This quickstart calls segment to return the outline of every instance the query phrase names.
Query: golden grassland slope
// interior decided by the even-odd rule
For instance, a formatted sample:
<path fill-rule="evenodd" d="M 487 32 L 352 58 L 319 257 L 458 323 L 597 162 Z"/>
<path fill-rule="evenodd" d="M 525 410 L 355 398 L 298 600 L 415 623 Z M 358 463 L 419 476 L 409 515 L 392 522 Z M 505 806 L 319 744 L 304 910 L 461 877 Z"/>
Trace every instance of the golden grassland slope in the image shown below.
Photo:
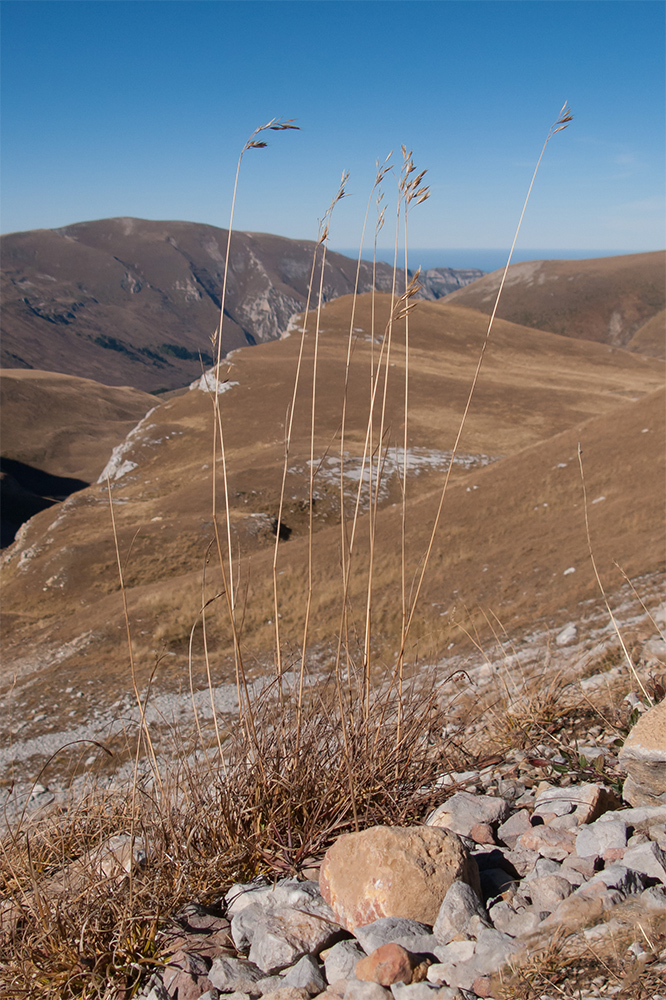
<path fill-rule="evenodd" d="M 576 603 L 596 595 L 585 537 L 577 442 L 583 445 L 593 545 L 605 580 L 616 585 L 615 559 L 631 577 L 661 567 L 663 554 L 664 365 L 655 359 L 497 321 L 460 449 L 467 465 L 456 467 L 414 628 L 410 656 L 438 657 L 450 642 L 464 642 L 464 629 L 484 629 L 493 614 L 508 627 L 575 614 Z M 162 652 L 154 683 L 173 688 L 187 683 L 187 645 L 203 601 L 223 589 L 211 546 L 211 397 L 197 389 L 161 403 L 130 440 L 122 459 L 135 464 L 110 484 L 140 679 L 144 682 Z M 101 483 L 32 518 L 5 557 L 5 684 L 15 676 L 46 691 L 66 675 L 69 684 L 94 679 L 95 697 L 110 702 L 129 686 L 124 623 L 106 486 Z M 228 389 L 220 398 L 228 464 L 234 563 L 243 648 L 250 671 L 265 672 L 273 640 L 272 564 L 285 432 L 300 338 L 296 336 L 238 352 L 229 360 Z M 418 303 L 411 315 L 409 462 L 407 485 L 407 580 L 412 581 L 425 551 L 446 465 L 487 325 L 484 314 L 443 303 Z M 317 396 L 312 649 L 326 650 L 336 643 L 341 605 L 339 439 L 351 299 L 332 302 L 322 313 Z M 391 466 L 392 448 L 402 445 L 404 334 L 397 330 L 388 366 L 386 434 L 387 485 L 379 500 L 373 595 L 376 663 L 389 663 L 397 645 L 400 617 L 400 479 Z M 280 544 L 278 570 L 281 621 L 288 663 L 302 636 L 307 559 L 308 467 L 314 318 L 310 316 L 287 475 L 284 521 L 290 537 Z M 351 516 L 367 417 L 371 365 L 378 362 L 380 346 L 371 335 L 371 300 L 364 296 L 357 305 L 347 405 L 345 515 Z M 216 682 L 232 678 L 230 638 L 221 598 L 207 612 Z M 369 523 L 364 491 L 350 594 L 353 615 L 362 633 Z M 388 296 L 377 298 L 378 330 L 388 316 Z M 196 676 L 201 664 L 200 631 L 194 641 Z"/>
<path fill-rule="evenodd" d="M 2 456 L 57 476 L 71 476 L 90 482 L 99 476 L 113 448 L 157 401 L 153 396 L 131 387 L 110 387 L 91 380 L 57 373 L 27 369 L 0 369 L 0 390 L 2 398 Z"/>
<path fill-rule="evenodd" d="M 661 357 L 666 357 L 666 332 L 663 313 L 666 297 L 666 251 L 584 260 L 553 260 L 525 262 L 512 265 L 509 269 L 497 315 L 510 321 L 567 336 L 592 340 Z M 448 302 L 491 313 L 503 271 L 496 271 L 451 294 Z M 641 327 L 652 319 L 655 326 L 642 336 L 636 336 Z"/>

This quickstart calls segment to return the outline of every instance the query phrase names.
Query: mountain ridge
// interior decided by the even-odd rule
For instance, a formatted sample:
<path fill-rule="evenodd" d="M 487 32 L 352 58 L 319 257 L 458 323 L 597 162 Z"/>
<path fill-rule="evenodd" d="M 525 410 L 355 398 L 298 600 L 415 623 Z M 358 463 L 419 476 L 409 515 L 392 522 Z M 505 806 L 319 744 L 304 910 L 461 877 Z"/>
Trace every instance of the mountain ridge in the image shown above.
<path fill-rule="evenodd" d="M 3 331 L 1 362 L 4 367 L 48 369 L 116 385 L 129 384 L 146 391 L 164 391 L 185 386 L 213 363 L 211 337 L 218 324 L 228 231 L 204 224 L 120 217 L 7 235 L 2 241 Z M 223 355 L 240 346 L 278 339 L 287 331 L 291 318 L 306 307 L 315 242 L 239 231 L 233 233 L 222 339 Z M 328 250 L 323 290 L 324 302 L 353 291 L 357 261 Z M 480 270 L 431 269 L 422 278 L 421 297 L 436 299 L 482 275 Z M 377 290 L 391 291 L 394 269 L 378 260 L 374 274 Z M 360 292 L 372 289 L 373 265 L 362 260 L 359 273 Z M 404 274 L 397 273 L 398 294 L 404 289 Z"/>

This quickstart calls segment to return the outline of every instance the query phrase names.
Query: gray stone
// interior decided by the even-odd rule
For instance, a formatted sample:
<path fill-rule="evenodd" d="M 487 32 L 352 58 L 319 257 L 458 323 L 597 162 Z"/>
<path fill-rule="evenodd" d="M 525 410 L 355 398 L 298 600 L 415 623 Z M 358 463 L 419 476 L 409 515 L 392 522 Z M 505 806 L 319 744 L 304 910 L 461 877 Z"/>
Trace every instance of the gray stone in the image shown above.
<path fill-rule="evenodd" d="M 257 981 L 265 977 L 265 973 L 252 962 L 242 959 L 223 957 L 219 957 L 213 960 L 212 966 L 208 973 L 208 977 L 212 985 L 224 992 L 232 992 L 236 991 L 245 993 L 256 992 L 253 988 Z"/>
<path fill-rule="evenodd" d="M 368 924 L 355 927 L 354 934 L 368 956 L 383 944 L 396 943 L 413 953 L 431 953 L 437 942 L 433 935 L 432 927 L 414 920 L 397 917 L 385 917 Z M 466 887 L 473 893 L 473 889 Z"/>
<path fill-rule="evenodd" d="M 619 819 L 623 821 L 629 826 L 635 827 L 643 823 L 650 824 L 666 824 L 666 805 L 653 805 L 651 806 L 642 806 L 608 812 L 599 817 L 599 822 L 607 822 L 615 819 Z"/>
<path fill-rule="evenodd" d="M 603 821 L 599 820 L 588 825 L 581 827 L 576 837 L 576 853 L 580 858 L 596 856 L 602 857 L 608 850 L 626 847 L 627 838 L 627 826 L 624 821 L 617 819 L 610 821 Z"/>
<path fill-rule="evenodd" d="M 232 939 L 237 950 L 243 953 L 249 951 L 257 924 L 265 912 L 264 907 L 258 902 L 250 902 L 237 910 L 232 917 L 230 929 Z M 247 893 L 248 897 L 256 893 Z"/>
<path fill-rule="evenodd" d="M 328 983 L 332 984 L 339 980 L 353 977 L 356 963 L 364 957 L 366 953 L 357 941 L 345 940 L 334 945 L 325 955 L 325 972 Z"/>
<path fill-rule="evenodd" d="M 371 982 L 363 982 L 356 980 L 348 980 L 344 995 L 344 1000 L 391 1000 L 392 996 L 391 992 L 378 984 Z"/>
<path fill-rule="evenodd" d="M 284 981 L 281 975 L 273 975 L 261 979 L 256 982 L 254 991 L 262 995 L 272 992 L 284 985 Z"/>
<path fill-rule="evenodd" d="M 506 850 L 502 852 L 505 859 L 518 873 L 522 877 L 527 877 L 538 862 L 541 856 L 538 852 L 525 849 L 515 849 L 510 851 Z"/>
<path fill-rule="evenodd" d="M 321 896 L 318 883 L 311 880 L 300 881 L 293 878 L 279 880 L 275 885 L 260 883 L 251 883 L 244 885 L 236 883 L 225 894 L 228 913 L 232 915 L 239 912 L 247 906 L 255 904 L 272 909 L 283 906 L 289 906 L 311 912 L 318 912 L 323 908 L 322 915 L 330 917 L 330 911 Z"/>
<path fill-rule="evenodd" d="M 473 827 L 477 824 L 488 824 L 493 827 L 507 819 L 510 812 L 510 804 L 503 799 L 495 796 L 481 795 L 475 795 L 468 792 L 457 792 L 435 810 L 428 818 L 426 822 L 426 826 L 440 826 L 460 835 L 469 837 Z"/>
<path fill-rule="evenodd" d="M 549 913 L 556 909 L 560 902 L 572 893 L 574 887 L 566 879 L 558 875 L 548 875 L 537 877 L 526 882 L 521 887 L 521 892 L 527 892 L 535 911 Z"/>
<path fill-rule="evenodd" d="M 320 916 L 329 921 L 334 921 L 332 910 L 321 896 L 317 882 L 310 881 L 299 882 L 293 879 L 285 879 L 273 886 L 255 885 L 251 883 L 245 892 L 243 886 L 236 884 L 227 893 L 225 899 L 228 899 L 228 911 L 231 916 L 231 935 L 237 949 L 242 952 L 248 951 L 251 946 L 255 930 L 264 913 L 273 911 L 278 908 L 285 907 Z"/>
<path fill-rule="evenodd" d="M 266 973 L 272 974 L 290 966 L 303 956 L 309 954 L 317 955 L 323 948 L 333 943 L 340 930 L 338 925 L 320 917 L 287 907 L 280 907 L 274 910 L 265 911 L 255 929 L 249 955 L 249 959 Z"/>
<path fill-rule="evenodd" d="M 649 879 L 646 875 L 620 864 L 612 864 L 605 867 L 603 871 L 597 873 L 585 884 L 575 891 L 574 895 L 589 895 L 590 891 L 594 892 L 596 887 L 604 886 L 610 890 L 617 890 L 626 895 L 642 892 L 647 886 Z"/>
<path fill-rule="evenodd" d="M 560 875 L 562 867 L 561 863 L 552 859 L 543 857 L 539 857 L 535 864 L 533 869 L 525 877 L 524 881 L 528 882 L 534 879 L 541 878 L 550 875 Z"/>
<path fill-rule="evenodd" d="M 531 907 L 523 910 L 519 913 L 515 913 L 511 919 L 504 922 L 502 926 L 496 928 L 500 930 L 514 938 L 518 938 L 533 933 L 537 928 L 543 919 L 542 912 L 535 907 Z"/>
<path fill-rule="evenodd" d="M 521 809 L 514 813 L 503 823 L 498 827 L 497 836 L 499 842 L 505 844 L 508 848 L 513 848 L 520 835 L 528 830 L 531 826 L 529 810 Z"/>
<path fill-rule="evenodd" d="M 518 946 L 510 936 L 493 928 L 483 929 L 478 936 L 475 953 L 472 961 L 478 975 L 495 972 L 504 965 L 512 953 L 516 951 Z"/>
<path fill-rule="evenodd" d="M 427 982 L 420 982 L 410 984 L 398 983 L 391 986 L 392 993 L 395 1000 L 436 1000 L 452 1000 L 456 995 L 457 991 L 447 987 L 438 987 Z"/>
<path fill-rule="evenodd" d="M 293 966 L 283 973 L 284 984 L 307 989 L 310 994 L 316 994 L 326 989 L 327 981 L 319 965 L 312 956 L 308 954 L 303 957 Z"/>
<path fill-rule="evenodd" d="M 486 926 L 490 926 L 488 917 L 484 907 L 473 889 L 461 880 L 453 883 L 443 900 L 433 930 L 437 944 L 446 945 L 455 937 L 462 935 L 469 936 L 469 924 L 471 919 L 476 916 Z"/>
<path fill-rule="evenodd" d="M 622 862 L 627 867 L 643 873 L 666 884 L 666 853 L 655 843 L 650 842 L 629 848 L 625 851 Z"/>
<path fill-rule="evenodd" d="M 608 810 L 617 808 L 622 804 L 613 791 L 605 785 L 594 783 L 588 783 L 581 785 L 571 785 L 565 788 L 550 788 L 538 795 L 535 803 L 534 816 L 545 818 L 550 815 L 562 816 L 568 814 L 573 814 L 578 825 L 592 822 Z"/>
<path fill-rule="evenodd" d="M 642 892 L 640 896 L 640 903 L 647 909 L 658 912 L 666 912 L 666 887 L 662 885 L 650 887 Z"/>
<path fill-rule="evenodd" d="M 521 796 L 525 794 L 526 788 L 525 784 L 520 781 L 512 779 L 500 779 L 498 782 L 498 791 L 500 796 L 507 801 L 515 803 Z"/>
<path fill-rule="evenodd" d="M 428 967 L 427 974 L 428 981 L 435 984 L 446 982 L 445 969 L 450 966 L 469 960 L 473 956 L 476 946 L 476 941 L 453 941 L 446 945 L 436 948 L 436 956 L 440 961 Z"/>

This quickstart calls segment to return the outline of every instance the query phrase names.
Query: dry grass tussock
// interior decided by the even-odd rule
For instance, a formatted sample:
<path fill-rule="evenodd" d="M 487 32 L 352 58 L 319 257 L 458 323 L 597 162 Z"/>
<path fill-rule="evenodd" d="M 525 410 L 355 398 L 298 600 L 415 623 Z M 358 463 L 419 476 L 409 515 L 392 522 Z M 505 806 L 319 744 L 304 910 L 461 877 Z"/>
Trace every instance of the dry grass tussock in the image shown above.
<path fill-rule="evenodd" d="M 141 717 L 129 780 L 103 792 L 94 782 L 58 811 L 30 823 L 22 816 L 0 843 L 0 981 L 3 996 L 19 998 L 127 998 L 136 995 L 149 970 L 167 959 L 160 931 L 169 917 L 191 900 L 214 905 L 231 881 L 298 872 L 317 862 L 336 835 L 371 825 L 422 822 L 442 793 L 437 783 L 444 774 L 482 766 L 487 756 L 553 739 L 565 720 L 554 688 L 537 692 L 500 690 L 496 706 L 461 700 L 456 708 L 437 691 L 408 682 L 416 664 L 407 662 L 410 632 L 418 627 L 418 606 L 452 470 L 497 310 L 491 315 L 425 550 L 418 554 L 419 573 L 410 577 L 407 465 L 401 472 L 401 534 L 391 541 L 391 554 L 400 565 L 394 605 L 401 610 L 394 639 L 395 659 L 384 676 L 372 659 L 377 622 L 373 616 L 374 570 L 381 564 L 378 497 L 388 434 L 385 399 L 393 351 L 409 352 L 409 318 L 415 285 L 393 298 L 388 323 L 370 336 L 378 345 L 368 394 L 366 426 L 345 427 L 346 396 L 339 445 L 341 480 L 340 570 L 343 597 L 327 676 L 316 680 L 311 669 L 313 592 L 318 580 L 312 518 L 316 491 L 317 418 L 317 350 L 330 216 L 344 192 L 345 177 L 322 223 L 310 280 L 314 352 L 311 361 L 299 356 L 285 438 L 285 479 L 297 397 L 310 395 L 309 537 L 302 595 L 280 592 L 279 575 L 284 478 L 273 562 L 274 679 L 257 696 L 247 679 L 246 662 L 252 659 L 231 529 L 233 513 L 227 479 L 224 423 L 219 394 L 212 394 L 213 446 L 213 546 L 221 586 L 202 581 L 200 616 L 188 626 L 200 634 L 212 697 L 215 650 L 208 645 L 208 624 L 223 606 L 229 641 L 234 653 L 239 710 L 233 726 L 214 717 L 212 734 L 196 723 L 191 734 L 176 736 L 168 754 L 156 745 L 145 715 L 147 694 L 138 692 L 135 667 L 136 650 L 127 615 L 129 659 Z M 370 514 L 363 524 L 364 579 L 368 579 L 364 608 L 349 609 L 361 530 L 361 485 L 353 512 L 345 516 L 343 477 L 345 436 L 354 433 L 363 441 Z M 428 191 L 405 149 L 397 174 L 396 246 L 412 209 L 426 200 Z M 303 619 L 299 649 L 287 652 L 280 631 L 281 609 L 287 601 Z M 379 167 L 367 210 L 376 205 L 375 242 L 387 215 L 381 186 L 392 173 L 388 159 Z M 295 126 L 274 120 L 254 132 L 240 156 L 265 145 L 261 135 Z M 405 364 L 403 424 L 396 432 L 407 454 L 409 407 L 409 364 Z M 565 107 L 543 144 L 568 125 L 572 117 Z M 220 325 L 213 339 L 220 378 L 224 378 Z M 127 563 L 117 552 L 122 598 Z M 354 311 L 352 307 L 347 366 L 352 362 Z M 286 682 L 288 660 L 294 683 Z"/>
<path fill-rule="evenodd" d="M 158 932 L 166 917 L 191 900 L 213 904 L 232 881 L 297 872 L 314 862 L 338 834 L 377 823 L 396 824 L 422 821 L 433 802 L 433 786 L 449 754 L 454 768 L 461 758 L 441 736 L 445 716 L 431 694 L 404 697 L 397 740 L 397 707 L 384 698 L 374 699 L 366 716 L 349 710 L 345 719 L 340 717 L 334 684 L 327 689 L 308 692 L 301 705 L 299 727 L 294 702 L 279 709 L 268 691 L 254 710 L 256 741 L 245 727 L 236 727 L 224 742 L 224 757 L 202 750 L 187 753 L 182 741 L 177 751 L 123 788 L 103 793 L 92 787 L 58 812 L 14 830 L 2 843 L 0 881 L 2 945 L 0 971 L 4 997 L 132 997 L 148 968 L 165 961 Z"/>

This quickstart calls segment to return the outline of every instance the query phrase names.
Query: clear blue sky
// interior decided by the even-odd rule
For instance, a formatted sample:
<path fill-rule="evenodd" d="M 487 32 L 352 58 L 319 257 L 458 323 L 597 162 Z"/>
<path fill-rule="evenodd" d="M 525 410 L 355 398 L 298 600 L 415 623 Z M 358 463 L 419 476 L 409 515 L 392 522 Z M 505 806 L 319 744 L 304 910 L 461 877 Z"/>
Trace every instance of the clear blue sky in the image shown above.
<path fill-rule="evenodd" d="M 427 168 L 432 198 L 410 214 L 411 242 L 414 247 L 505 247 L 510 242 L 531 173 L 549 126 L 567 99 L 576 119 L 548 148 L 521 236 L 522 247 L 648 250 L 664 247 L 664 6 L 660 0 L 430 0 L 366 0 L 242 2 L 183 0 L 3 1 L 2 6 L 2 232 L 47 227 L 112 216 L 182 219 L 227 226 L 235 161 L 252 128 L 274 116 L 297 119 L 300 132 L 269 135 L 270 148 L 248 152 L 242 170 L 236 220 L 239 228 L 312 239 L 344 169 L 350 170 L 349 196 L 334 213 L 332 246 L 356 246 L 377 159 L 403 144 L 412 149 L 417 167 Z"/>

